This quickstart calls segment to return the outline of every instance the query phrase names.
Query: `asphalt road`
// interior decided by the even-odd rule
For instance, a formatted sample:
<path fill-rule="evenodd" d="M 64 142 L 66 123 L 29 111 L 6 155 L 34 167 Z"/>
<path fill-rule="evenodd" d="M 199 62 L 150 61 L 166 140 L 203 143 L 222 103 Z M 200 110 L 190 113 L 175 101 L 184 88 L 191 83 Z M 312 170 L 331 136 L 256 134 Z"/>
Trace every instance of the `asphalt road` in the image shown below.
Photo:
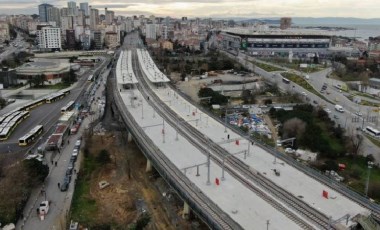
<path fill-rule="evenodd" d="M 96 113 L 85 118 L 78 133 L 69 137 L 70 143 L 65 143 L 59 154 L 51 152 L 45 156 L 50 169 L 49 176 L 45 179 L 45 183 L 43 188 L 46 193 L 41 192 L 41 188 L 34 191 L 29 200 L 24 210 L 25 220 L 20 220 L 17 224 L 17 229 L 20 229 L 22 225 L 24 230 L 53 229 L 65 229 L 66 225 L 64 220 L 68 217 L 68 212 L 70 208 L 75 186 L 75 182 L 77 174 L 73 173 L 71 181 L 68 190 L 63 192 L 58 188 L 58 183 L 62 184 L 74 147 L 75 142 L 82 134 L 84 130 L 92 120 L 99 116 L 98 103 L 94 99 L 94 103 L 90 104 L 90 111 L 94 111 Z M 50 209 L 43 222 L 39 217 L 36 210 L 41 202 L 46 199 L 50 202 Z M 104 91 L 104 84 L 100 84 L 100 86 L 96 91 L 94 98 L 101 97 Z M 75 167 L 76 171 L 79 172 L 79 162 L 83 156 L 79 152 Z M 109 69 L 102 74 L 104 80 L 109 73 Z M 58 162 L 56 166 L 51 164 L 51 160 Z M 93 85 L 96 83 L 87 83 Z M 82 95 L 84 99 L 86 96 Z M 82 145 L 84 144 L 82 139 Z"/>
<path fill-rule="evenodd" d="M 303 96 L 303 100 L 315 106 L 324 105 L 331 111 L 329 114 L 330 118 L 335 121 L 335 123 L 346 129 L 350 133 L 356 134 L 362 132 L 358 128 L 366 127 L 367 126 L 378 127 L 376 123 L 366 122 L 366 117 L 377 115 L 372 112 L 372 107 L 358 105 L 351 101 L 346 97 L 337 89 L 333 86 L 335 82 L 325 77 L 332 70 L 328 69 L 314 73 L 309 74 L 310 79 L 309 82 L 318 92 L 320 90 L 325 82 L 329 84 L 327 91 L 331 93 L 329 94 L 324 93 L 324 96 L 331 101 L 336 103 L 331 103 L 309 92 L 302 87 L 292 82 L 289 84 L 283 83 L 281 73 L 287 71 L 268 72 L 256 67 L 250 62 L 246 63 L 246 54 L 239 53 L 239 56 L 234 56 L 224 51 L 225 54 L 238 61 L 254 72 L 260 75 L 270 82 L 277 84 L 278 87 L 284 91 L 296 93 L 302 95 L 304 91 L 306 95 Z M 375 158 L 376 162 L 380 164 L 380 155 L 379 148 L 366 138 L 365 137 L 362 148 L 362 154 L 365 155 L 372 154 Z M 335 104 L 341 104 L 345 110 L 345 112 L 341 113 L 335 110 Z M 362 117 L 355 115 L 355 111 L 360 111 L 364 114 Z M 258 60 L 251 57 L 248 57 L 248 60 Z M 303 76 L 304 74 L 297 71 L 293 71 Z M 318 103 L 313 103 L 315 101 Z"/>
<path fill-rule="evenodd" d="M 64 98 L 53 103 L 49 104 L 44 104 L 33 109 L 30 113 L 30 117 L 29 117 L 18 125 L 8 140 L 0 143 L 0 153 L 6 153 L 25 152 L 30 150 L 34 151 L 37 147 L 45 141 L 47 137 L 51 134 L 53 130 L 49 129 L 54 125 L 61 115 L 60 109 L 68 103 L 69 101 L 76 100 L 81 93 L 83 88 L 87 88 L 89 84 L 87 80 L 88 76 L 94 72 L 101 67 L 105 63 L 106 59 L 103 58 L 103 60 L 96 68 L 96 70 L 89 71 L 80 77 L 77 83 L 72 86 L 71 93 Z M 17 140 L 28 132 L 34 127 L 39 124 L 44 125 L 44 132 L 39 140 L 35 143 L 30 146 L 24 147 L 20 147 Z"/>
<path fill-rule="evenodd" d="M 0 54 L 0 62 L 5 59 L 12 54 L 15 53 L 22 51 L 24 51 L 27 49 L 25 48 L 29 46 L 30 45 L 26 42 L 24 42 L 22 37 L 19 32 L 17 35 L 17 39 L 16 37 L 15 42 L 19 44 L 17 47 L 15 47 L 12 45 L 5 47 L 3 52 L 1 53 Z M 11 42 L 12 44 L 12 41 Z"/>

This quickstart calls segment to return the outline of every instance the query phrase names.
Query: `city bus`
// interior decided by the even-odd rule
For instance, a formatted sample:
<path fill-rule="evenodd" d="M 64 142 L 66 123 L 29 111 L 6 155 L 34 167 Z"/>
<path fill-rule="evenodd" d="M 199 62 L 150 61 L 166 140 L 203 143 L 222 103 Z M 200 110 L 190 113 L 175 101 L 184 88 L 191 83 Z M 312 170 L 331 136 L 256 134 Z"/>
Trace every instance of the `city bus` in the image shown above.
<path fill-rule="evenodd" d="M 28 111 L 36 107 L 45 103 L 46 101 L 46 99 L 44 98 L 42 99 L 36 100 L 25 105 L 21 107 L 22 110 L 26 110 Z"/>
<path fill-rule="evenodd" d="M 36 139 L 43 131 L 43 125 L 38 125 L 35 127 L 22 137 L 19 140 L 19 146 L 26 146 L 28 145 Z"/>
<path fill-rule="evenodd" d="M 61 108 L 61 113 L 66 113 L 64 112 L 71 111 L 74 107 L 75 103 L 74 101 L 70 101 L 68 104 Z"/>
<path fill-rule="evenodd" d="M 66 90 L 61 90 L 60 93 L 63 93 L 66 97 L 69 93 L 70 95 L 70 90 L 68 89 L 64 89 Z"/>
<path fill-rule="evenodd" d="M 13 117 L 8 121 L 7 122 L 3 121 L 4 122 L 0 125 L 3 127 L 1 132 L 0 133 L 0 140 L 6 140 L 8 139 L 10 135 L 17 126 L 20 123 L 25 119 L 30 116 L 30 113 L 28 111 L 25 111 L 21 112 L 17 115 Z"/>
<path fill-rule="evenodd" d="M 92 82 L 93 81 L 93 77 L 95 76 L 91 75 L 88 77 L 88 81 Z"/>
<path fill-rule="evenodd" d="M 58 93 L 53 95 L 52 95 L 47 98 L 46 99 L 46 103 L 51 103 L 63 98 L 64 96 L 65 98 L 65 94 L 63 93 Z"/>
<path fill-rule="evenodd" d="M 288 80 L 288 79 L 283 77 L 282 80 L 285 84 L 290 84 L 290 80 Z"/>
<path fill-rule="evenodd" d="M 366 132 L 375 137 L 380 137 L 380 131 L 369 126 L 367 126 L 365 130 Z"/>

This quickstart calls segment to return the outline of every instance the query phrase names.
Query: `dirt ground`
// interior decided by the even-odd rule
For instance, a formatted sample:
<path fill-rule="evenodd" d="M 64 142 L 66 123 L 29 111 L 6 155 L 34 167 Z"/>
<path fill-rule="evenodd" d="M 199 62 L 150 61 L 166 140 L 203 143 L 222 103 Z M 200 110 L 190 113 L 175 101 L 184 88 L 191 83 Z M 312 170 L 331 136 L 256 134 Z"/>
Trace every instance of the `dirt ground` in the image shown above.
<path fill-rule="evenodd" d="M 171 204 L 167 202 L 163 202 L 162 196 L 156 185 L 155 180 L 157 180 L 157 176 L 145 172 L 146 161 L 144 156 L 133 142 L 126 143 L 126 136 L 121 132 L 107 132 L 102 136 L 92 136 L 90 152 L 98 152 L 102 149 L 106 149 L 110 153 L 111 161 L 108 165 L 92 175 L 91 182 L 91 187 L 89 196 L 96 201 L 98 209 L 96 218 L 99 220 L 108 220 L 107 222 L 113 222 L 120 226 L 127 226 L 135 221 L 142 212 L 142 208 L 149 213 L 151 218 L 150 223 L 146 229 L 190 229 L 190 223 L 179 217 L 181 213 L 180 207 Z M 100 189 L 98 182 L 106 180 L 110 185 L 104 189 Z M 177 214 L 173 219 L 173 213 Z"/>

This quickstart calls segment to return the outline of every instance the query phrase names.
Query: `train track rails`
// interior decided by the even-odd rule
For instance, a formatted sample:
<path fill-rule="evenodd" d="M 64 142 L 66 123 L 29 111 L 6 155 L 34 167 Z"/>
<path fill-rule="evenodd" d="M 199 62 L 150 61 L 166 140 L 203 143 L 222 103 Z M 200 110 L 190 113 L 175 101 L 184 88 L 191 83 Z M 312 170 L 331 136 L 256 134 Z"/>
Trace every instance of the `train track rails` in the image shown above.
<path fill-rule="evenodd" d="M 297 215 L 268 195 L 264 191 L 268 192 L 302 216 L 310 221 L 321 229 L 329 229 L 329 218 L 317 210 L 307 204 L 287 191 L 283 189 L 256 171 L 252 169 L 236 157 L 231 157 L 227 164 L 226 170 L 234 177 L 248 188 L 296 223 L 304 229 L 312 229 L 313 227 Z M 203 134 L 182 119 L 164 103 L 163 103 L 153 91 L 143 76 L 140 66 L 134 63 L 135 73 L 139 80 L 140 85 L 142 89 L 141 91 L 146 97 L 149 96 L 156 102 L 154 104 L 151 100 L 150 104 L 174 127 L 180 123 L 182 127 L 176 127 L 181 134 L 183 136 L 204 153 L 207 154 L 207 149 L 203 146 L 209 146 L 212 153 L 211 157 L 213 161 L 221 166 L 223 163 L 223 158 L 230 154 L 218 145 L 210 140 L 205 139 Z M 242 174 L 249 178 L 248 180 L 243 177 Z M 182 121 L 177 122 L 178 118 Z M 257 188 L 259 185 L 261 189 Z M 255 187 L 252 182 L 256 185 Z"/>
<path fill-rule="evenodd" d="M 139 127 L 133 116 L 129 113 L 120 96 L 117 90 L 114 93 L 115 101 L 124 120 L 134 137 L 138 140 L 137 142 L 139 146 L 156 167 L 159 172 L 161 168 L 161 174 L 165 180 L 170 180 L 169 185 L 178 187 L 181 191 L 182 196 L 189 197 L 193 203 L 198 205 L 202 210 L 200 216 L 211 229 L 224 229 L 229 230 L 242 229 L 240 225 L 239 225 L 229 217 L 225 215 L 223 211 L 198 189 L 181 171 L 177 169 L 175 165 L 163 154 L 145 134 L 141 127 Z"/>

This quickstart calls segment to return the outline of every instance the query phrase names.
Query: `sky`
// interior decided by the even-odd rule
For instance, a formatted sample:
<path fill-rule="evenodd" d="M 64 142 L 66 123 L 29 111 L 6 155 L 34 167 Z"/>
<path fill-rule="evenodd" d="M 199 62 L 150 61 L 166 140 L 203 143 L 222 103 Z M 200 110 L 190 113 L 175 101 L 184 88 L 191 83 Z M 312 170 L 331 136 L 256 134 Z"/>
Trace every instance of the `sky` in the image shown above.
<path fill-rule="evenodd" d="M 107 6 L 111 10 L 115 11 L 116 15 L 122 15 L 126 16 L 143 14 L 148 15 L 178 17 L 186 16 L 191 18 L 196 17 L 226 18 L 233 17 L 256 18 L 281 17 L 285 16 L 294 17 L 345 17 L 368 18 L 380 18 L 380 7 L 379 0 L 281 0 L 179 0 L 88 0 L 89 4 L 96 8 L 101 9 L 100 13 L 104 13 L 103 8 Z M 0 14 L 38 14 L 37 6 L 42 3 L 48 3 L 58 7 L 63 7 L 67 6 L 67 1 L 59 0 L 0 0 Z M 76 1 L 78 5 L 81 1 Z"/>

